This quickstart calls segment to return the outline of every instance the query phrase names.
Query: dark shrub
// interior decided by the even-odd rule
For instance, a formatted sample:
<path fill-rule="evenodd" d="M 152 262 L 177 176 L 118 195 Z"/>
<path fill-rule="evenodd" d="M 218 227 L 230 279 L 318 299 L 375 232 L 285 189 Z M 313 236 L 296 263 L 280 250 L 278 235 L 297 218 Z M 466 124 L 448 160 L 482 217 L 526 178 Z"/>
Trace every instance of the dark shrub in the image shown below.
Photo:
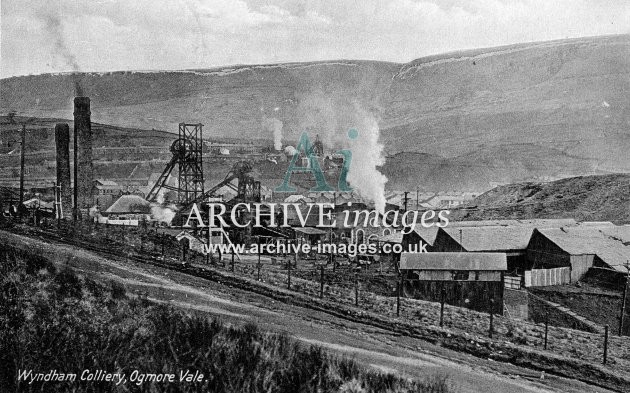
<path fill-rule="evenodd" d="M 82 294 L 82 288 L 81 281 L 72 269 L 68 267 L 65 267 L 56 275 L 54 280 L 57 285 L 57 294 L 63 297 L 68 297 L 81 298 Z"/>

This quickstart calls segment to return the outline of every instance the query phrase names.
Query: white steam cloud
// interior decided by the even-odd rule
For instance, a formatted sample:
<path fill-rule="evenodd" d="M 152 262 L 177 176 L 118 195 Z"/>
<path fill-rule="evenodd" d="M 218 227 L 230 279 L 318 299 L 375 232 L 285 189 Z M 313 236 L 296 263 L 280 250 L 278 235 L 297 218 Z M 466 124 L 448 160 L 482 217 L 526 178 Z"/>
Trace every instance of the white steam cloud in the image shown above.
<path fill-rule="evenodd" d="M 356 193 L 365 199 L 374 203 L 376 210 L 383 212 L 385 208 L 385 185 L 388 179 L 377 169 L 385 163 L 384 147 L 379 141 L 378 108 L 359 99 L 364 96 L 357 92 L 357 98 L 351 98 L 343 91 L 334 91 L 314 90 L 298 97 L 298 105 L 296 109 L 299 133 L 306 131 L 312 143 L 318 134 L 326 151 L 335 151 L 342 148 L 352 150 L 352 159 L 347 180 Z M 359 132 L 355 139 L 350 139 L 347 132 L 351 129 L 355 129 Z"/>
<path fill-rule="evenodd" d="M 293 157 L 296 153 L 297 152 L 295 147 L 291 146 L 286 146 L 284 150 L 286 156 L 290 158 Z"/>
<path fill-rule="evenodd" d="M 358 118 L 358 122 L 356 128 L 358 132 L 358 136 L 349 142 L 352 158 L 347 180 L 351 187 L 353 188 L 363 197 L 374 202 L 376 210 L 382 213 L 385 209 L 386 200 L 385 195 L 385 185 L 387 181 L 387 177 L 379 171 L 378 167 L 384 165 L 385 161 L 385 157 L 383 153 L 384 147 L 379 141 L 379 129 L 377 119 L 371 114 L 361 108 L 357 104 L 356 111 Z"/>
<path fill-rule="evenodd" d="M 176 214 L 174 206 L 164 206 L 164 198 L 163 191 L 158 192 L 156 203 L 152 203 L 150 206 L 151 211 L 151 215 L 154 220 L 158 222 L 163 223 L 170 225 L 172 221 Z"/>
<path fill-rule="evenodd" d="M 268 132 L 273 133 L 274 147 L 275 151 L 280 151 L 282 148 L 282 135 L 283 122 L 276 118 L 271 118 L 263 117 L 262 124 L 263 128 Z"/>

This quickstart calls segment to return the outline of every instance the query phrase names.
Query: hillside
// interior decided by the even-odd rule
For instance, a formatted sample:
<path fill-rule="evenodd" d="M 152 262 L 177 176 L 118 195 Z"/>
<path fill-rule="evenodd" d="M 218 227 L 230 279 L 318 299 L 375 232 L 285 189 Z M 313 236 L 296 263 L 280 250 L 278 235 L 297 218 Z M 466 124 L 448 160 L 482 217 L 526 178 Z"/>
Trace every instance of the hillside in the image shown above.
<path fill-rule="evenodd" d="M 578 220 L 593 221 L 611 221 L 619 224 L 624 223 L 630 223 L 630 174 L 612 174 L 600 176 L 585 176 L 569 178 L 547 183 L 536 183 L 532 182 L 515 184 L 498 187 L 479 196 L 465 209 L 455 210 L 453 216 L 457 219 L 472 220 L 483 219 L 514 218 L 518 219 L 535 218 L 555 218 L 572 217 Z"/>
<path fill-rule="evenodd" d="M 346 130 L 354 126 L 364 131 L 372 118 L 378 120 L 381 141 L 388 159 L 382 171 L 392 177 L 389 187 L 414 189 L 421 184 L 444 184 L 446 188 L 488 190 L 493 182 L 503 183 L 630 171 L 630 103 L 630 36 L 624 35 L 522 44 L 424 57 L 405 64 L 368 61 L 338 61 L 225 67 L 206 70 L 53 74 L 7 78 L 0 80 L 0 113 L 5 114 L 15 109 L 19 115 L 71 119 L 75 83 L 92 98 L 92 121 L 123 127 L 176 131 L 178 122 L 203 122 L 206 136 L 273 139 L 268 119 L 281 121 L 284 143 L 293 143 L 302 131 L 320 135 L 328 147 L 344 143 Z M 399 153 L 419 153 L 420 161 L 401 162 Z M 426 165 L 433 168 L 433 162 L 440 164 L 434 170 L 421 169 Z"/>
<path fill-rule="evenodd" d="M 453 392 L 447 377 L 435 377 L 417 381 L 365 367 L 354 360 L 336 356 L 317 346 L 303 344 L 287 334 L 263 331 L 254 323 L 235 326 L 200 313 L 185 312 L 170 306 L 151 302 L 144 297 L 128 296 L 124 285 L 117 281 L 103 282 L 88 276 L 78 275 L 68 267 L 61 269 L 44 258 L 14 251 L 2 245 L 0 252 L 3 262 L 0 278 L 2 293 L 9 293 L 0 306 L 0 336 L 4 349 L 0 355 L 0 384 L 10 391 L 34 391 L 115 392 L 123 390 L 138 392 L 171 391 L 200 392 L 237 392 L 356 391 L 356 387 L 365 392 Z M 70 380 L 56 378 L 36 379 L 39 373 L 70 373 L 103 369 L 110 379 L 95 378 L 92 371 L 89 377 Z M 21 380 L 15 376 L 21 372 L 25 373 Z M 172 379 L 156 377 L 172 375 Z"/>

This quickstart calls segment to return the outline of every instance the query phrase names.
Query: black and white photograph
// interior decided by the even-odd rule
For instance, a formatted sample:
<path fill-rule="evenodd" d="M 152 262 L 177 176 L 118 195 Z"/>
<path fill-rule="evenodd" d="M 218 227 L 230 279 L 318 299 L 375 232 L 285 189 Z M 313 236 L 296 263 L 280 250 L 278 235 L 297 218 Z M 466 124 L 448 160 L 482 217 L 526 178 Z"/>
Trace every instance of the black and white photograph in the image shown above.
<path fill-rule="evenodd" d="M 0 0 L 0 392 L 399 393 L 630 393 L 630 1 L 616 0 Z"/>

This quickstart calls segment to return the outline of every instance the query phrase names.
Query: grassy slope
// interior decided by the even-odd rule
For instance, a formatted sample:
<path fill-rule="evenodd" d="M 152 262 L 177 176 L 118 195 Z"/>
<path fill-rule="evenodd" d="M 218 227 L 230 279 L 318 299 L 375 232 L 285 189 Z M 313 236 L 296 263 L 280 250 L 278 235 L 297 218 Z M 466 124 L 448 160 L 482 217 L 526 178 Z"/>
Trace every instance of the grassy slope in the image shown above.
<path fill-rule="evenodd" d="M 253 325 L 230 327 L 201 315 L 191 315 L 163 306 L 154 306 L 145 301 L 127 299 L 122 286 L 112 284 L 108 287 L 77 275 L 69 269 L 58 270 L 51 264 L 42 259 L 2 248 L 0 254 L 2 265 L 0 316 L 0 385 L 11 391 L 69 390 L 76 391 L 114 391 L 114 385 L 106 382 L 38 382 L 16 386 L 16 369 L 32 369 L 36 371 L 79 372 L 86 369 L 125 373 L 128 379 L 134 369 L 147 373 L 174 373 L 178 379 L 180 370 L 199 370 L 207 377 L 200 383 L 145 383 L 138 385 L 128 381 L 125 387 L 131 391 L 164 391 L 261 392 L 331 391 L 362 392 L 398 391 L 405 392 L 451 392 L 445 380 L 437 378 L 427 382 L 413 382 L 366 369 L 351 360 L 332 357 L 318 347 L 301 345 L 287 336 L 261 332 Z"/>
<path fill-rule="evenodd" d="M 622 296 L 620 292 L 605 291 L 600 288 L 587 286 L 583 286 L 583 288 L 576 288 L 572 286 L 555 286 L 530 289 L 535 295 L 542 297 L 548 300 L 565 306 L 580 315 L 603 326 L 608 324 L 615 333 L 618 330 Z M 624 324 L 624 335 L 630 333 L 630 324 Z"/>
<path fill-rule="evenodd" d="M 578 220 L 593 221 L 612 221 L 618 223 L 630 223 L 630 174 L 612 174 L 600 176 L 584 176 L 564 179 L 548 183 L 522 183 L 503 186 L 498 187 L 481 195 L 469 204 L 476 206 L 476 210 L 455 211 L 454 216 L 466 220 L 508 218 L 555 218 L 572 217 Z"/>

